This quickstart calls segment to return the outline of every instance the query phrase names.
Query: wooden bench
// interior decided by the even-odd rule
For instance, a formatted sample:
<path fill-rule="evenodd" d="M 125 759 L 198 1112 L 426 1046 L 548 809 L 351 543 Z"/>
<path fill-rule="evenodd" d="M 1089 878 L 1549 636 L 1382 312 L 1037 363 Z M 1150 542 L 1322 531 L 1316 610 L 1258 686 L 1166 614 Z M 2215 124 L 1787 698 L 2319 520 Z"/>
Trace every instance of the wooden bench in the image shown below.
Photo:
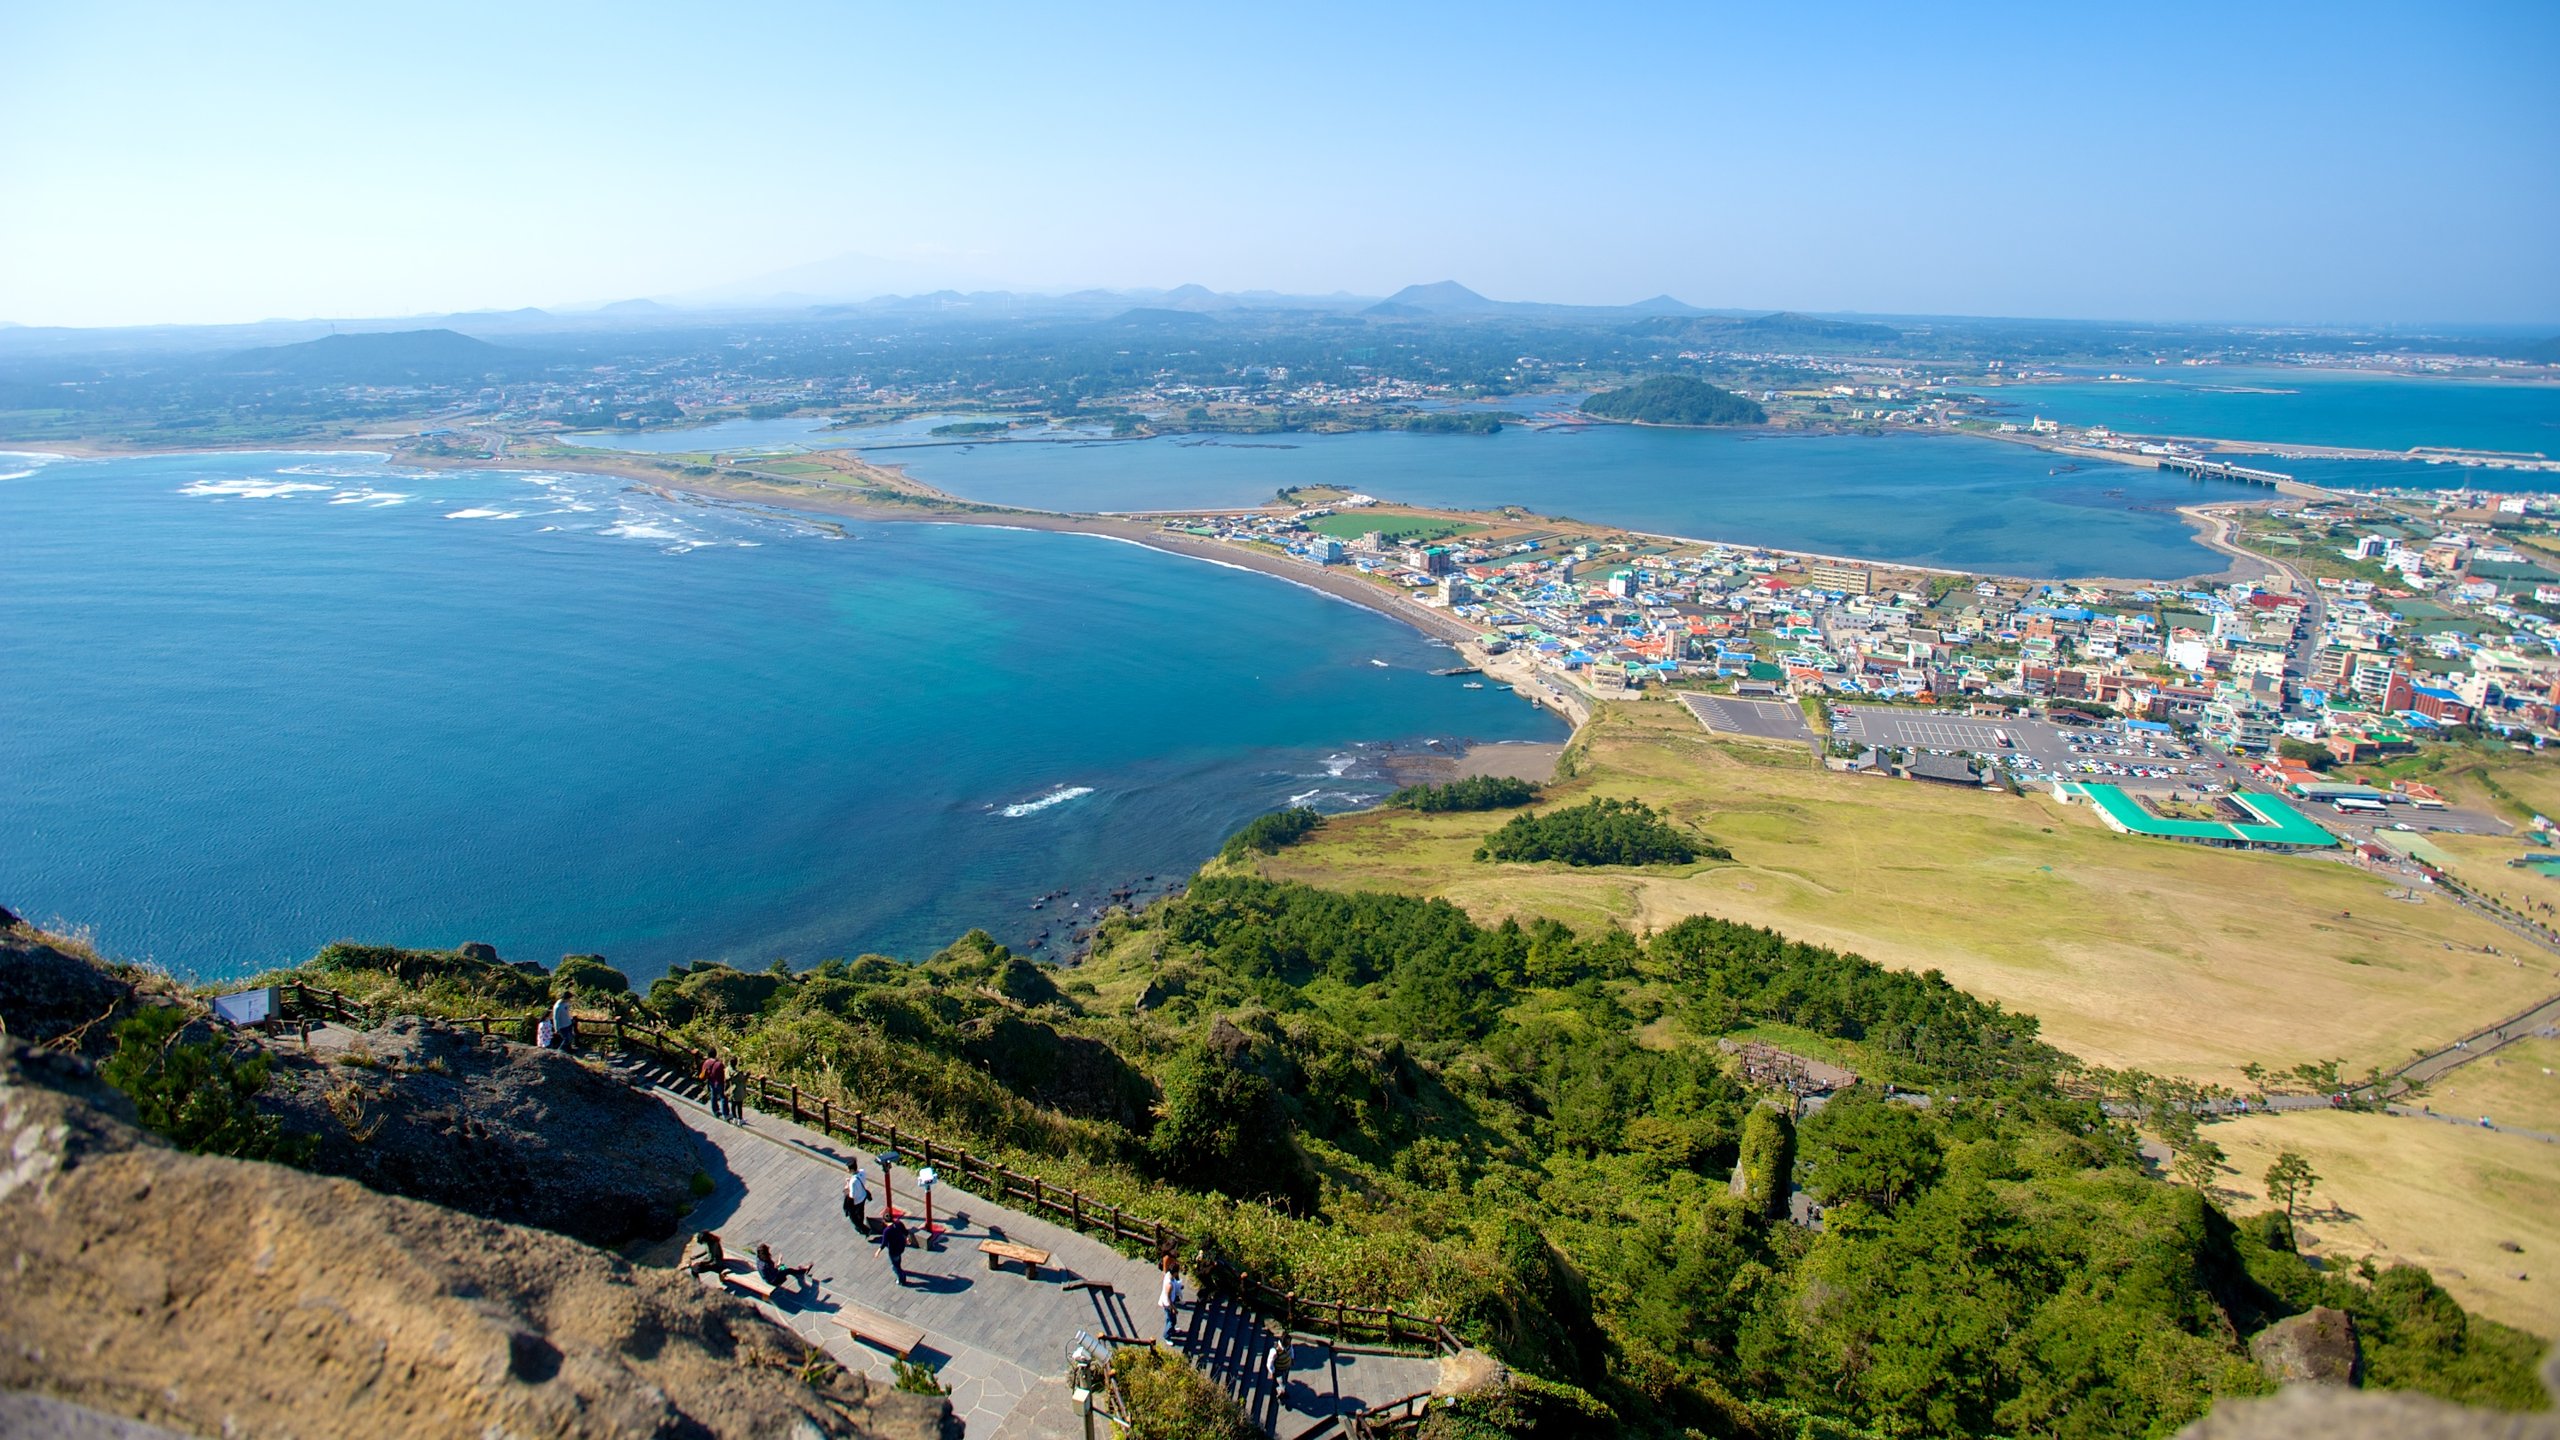
<path fill-rule="evenodd" d="M 773 1299 L 776 1287 L 764 1281 L 751 1262 L 743 1262 L 732 1259 L 718 1276 L 724 1284 L 735 1287 L 768 1302 Z"/>
<path fill-rule="evenodd" d="M 925 1332 L 912 1324 L 841 1298 L 838 1311 L 829 1317 L 831 1322 L 844 1329 L 855 1339 L 877 1347 L 902 1359 L 909 1358 L 925 1339 Z"/>
<path fill-rule="evenodd" d="M 980 1241 L 978 1247 L 987 1257 L 988 1268 L 992 1271 L 999 1269 L 1002 1261 L 1011 1260 L 1021 1264 L 1027 1278 L 1036 1279 L 1040 1268 L 1052 1264 L 1053 1252 L 1009 1241 L 989 1239 Z"/>

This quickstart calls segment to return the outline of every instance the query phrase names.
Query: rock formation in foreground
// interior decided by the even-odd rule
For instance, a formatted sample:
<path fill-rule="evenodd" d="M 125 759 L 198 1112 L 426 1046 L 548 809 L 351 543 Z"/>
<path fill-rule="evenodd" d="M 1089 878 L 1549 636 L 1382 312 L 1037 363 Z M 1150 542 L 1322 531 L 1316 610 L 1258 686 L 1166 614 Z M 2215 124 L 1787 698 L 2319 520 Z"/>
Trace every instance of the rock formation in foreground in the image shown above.
<path fill-rule="evenodd" d="M 134 992 L 112 973 L 18 931 L 0 968 L 0 1015 L 16 1032 L 0 1044 L 0 1393 L 20 1391 L 187 1434 L 277 1437 L 403 1436 L 722 1437 L 868 1436 L 939 1440 L 959 1434 L 943 1399 L 891 1392 L 835 1367 L 751 1306 L 663 1270 L 642 1268 L 557 1233 L 494 1221 L 285 1166 L 183 1153 L 131 1123 L 131 1103 L 103 1083 L 72 1037 L 92 1003 L 130 1003 Z M 8 1413 L 78 1414 L 25 1401 Z M 59 1042 L 41 1049 L 16 1038 L 32 1030 Z"/>

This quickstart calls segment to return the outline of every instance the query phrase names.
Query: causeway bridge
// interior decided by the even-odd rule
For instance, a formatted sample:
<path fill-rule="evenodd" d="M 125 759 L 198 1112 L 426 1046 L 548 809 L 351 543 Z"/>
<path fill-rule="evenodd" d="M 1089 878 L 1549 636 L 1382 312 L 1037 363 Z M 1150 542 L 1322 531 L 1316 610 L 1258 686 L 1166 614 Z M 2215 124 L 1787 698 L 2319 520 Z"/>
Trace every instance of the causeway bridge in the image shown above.
<path fill-rule="evenodd" d="M 2273 490 L 2294 482 L 2292 475 L 2206 459 L 2170 456 L 2158 458 L 2157 469 L 2184 474 L 2197 480 L 2212 479 L 2262 486 Z"/>

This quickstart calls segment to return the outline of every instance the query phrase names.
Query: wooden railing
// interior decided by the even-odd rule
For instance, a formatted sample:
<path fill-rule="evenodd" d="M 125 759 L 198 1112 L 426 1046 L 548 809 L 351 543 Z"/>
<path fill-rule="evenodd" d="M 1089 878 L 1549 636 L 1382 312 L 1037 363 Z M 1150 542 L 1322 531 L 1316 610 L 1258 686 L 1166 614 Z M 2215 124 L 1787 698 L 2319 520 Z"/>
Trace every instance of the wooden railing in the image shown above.
<path fill-rule="evenodd" d="M 1191 1237 L 1164 1222 L 1130 1213 L 1125 1207 L 1002 1165 L 970 1151 L 836 1103 L 833 1098 L 731 1067 L 731 1082 L 755 1107 L 863 1148 L 882 1147 L 908 1157 L 913 1167 L 933 1167 L 964 1189 L 998 1203 L 1021 1202 L 1031 1211 L 1150 1257 L 1192 1250 Z M 1276 1287 L 1246 1273 L 1233 1276 L 1237 1298 L 1294 1331 L 1454 1352 L 1465 1345 L 1443 1321 L 1383 1307 L 1314 1298 Z M 619 1014 L 580 1014 L 573 1017 L 580 1045 L 607 1043 L 625 1054 L 648 1054 L 691 1078 L 706 1053 L 666 1031 Z M 370 1027 L 381 1018 L 341 992 L 296 982 L 283 987 L 281 997 L 291 1014 Z M 422 1016 L 443 1023 L 529 1043 L 548 1011 L 528 1015 Z M 1197 1277 L 1206 1289 L 1212 1277 Z"/>

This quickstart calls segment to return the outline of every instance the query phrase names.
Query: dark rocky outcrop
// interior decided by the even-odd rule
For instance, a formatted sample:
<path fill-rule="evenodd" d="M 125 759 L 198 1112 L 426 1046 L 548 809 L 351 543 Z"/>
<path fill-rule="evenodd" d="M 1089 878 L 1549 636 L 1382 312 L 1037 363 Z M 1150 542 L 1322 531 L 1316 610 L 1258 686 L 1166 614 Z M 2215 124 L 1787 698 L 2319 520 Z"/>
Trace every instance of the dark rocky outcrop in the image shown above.
<path fill-rule="evenodd" d="M 484 1217 L 538 1227 L 606 1247 L 669 1236 L 694 1201 L 689 1185 L 700 1165 L 694 1137 L 662 1104 L 631 1088 L 603 1067 L 572 1057 L 417 1018 L 400 1018 L 370 1033 L 325 1032 L 308 1053 L 292 1038 L 274 1045 L 276 1076 L 258 1100 L 292 1131 L 318 1137 L 312 1169 L 361 1181 L 373 1189 L 433 1202 Z"/>
<path fill-rule="evenodd" d="M 124 1123 L 102 1106 L 85 1061 L 10 1044 L 0 1050 L 0 1130 L 16 1140 L 0 1179 L 0 1391 L 26 1392 L 185 1433 L 308 1436 L 790 1437 L 824 1435 L 943 1440 L 959 1433 L 943 1399 L 897 1394 L 836 1369 L 804 1376 L 805 1345 L 747 1304 L 544 1231 L 498 1223 L 281 1166 L 183 1154 Z"/>
<path fill-rule="evenodd" d="M 2303 1383 L 2342 1386 L 2356 1385 L 2361 1377 L 2360 1349 L 2352 1317 L 2344 1311 L 2324 1305 L 2273 1323 L 2250 1340 L 2251 1355 L 2270 1378 L 2285 1384 Z"/>
<path fill-rule="evenodd" d="M 0 1018 L 13 1038 L 42 1045 L 73 1035 L 70 1045 L 92 1055 L 113 1048 L 113 1016 L 133 1000 L 134 987 L 104 966 L 23 925 L 0 923 Z"/>

